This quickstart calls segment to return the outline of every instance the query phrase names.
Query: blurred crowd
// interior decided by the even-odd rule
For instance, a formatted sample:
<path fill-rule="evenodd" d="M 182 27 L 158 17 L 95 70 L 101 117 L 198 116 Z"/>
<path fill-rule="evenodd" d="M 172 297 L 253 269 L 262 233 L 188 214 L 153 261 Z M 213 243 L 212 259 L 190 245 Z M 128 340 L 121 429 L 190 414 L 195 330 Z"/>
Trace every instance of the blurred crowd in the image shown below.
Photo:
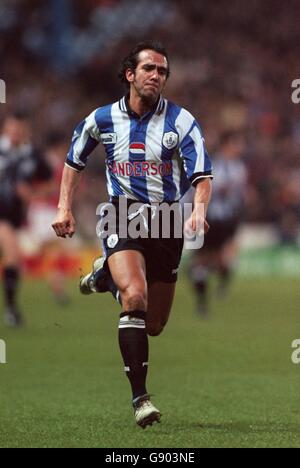
<path fill-rule="evenodd" d="M 171 75 L 166 92 L 167 97 L 191 111 L 198 119 L 205 135 L 207 148 L 212 157 L 217 153 L 222 135 L 230 130 L 244 134 L 246 142 L 243 158 L 248 170 L 247 208 L 244 221 L 256 223 L 272 223 L 277 227 L 281 243 L 296 243 L 299 236 L 300 204 L 300 170 L 299 159 L 300 137 L 300 105 L 292 104 L 292 80 L 300 78 L 298 45 L 300 41 L 299 17 L 300 7 L 298 0 L 270 0 L 243 2 L 236 0 L 201 1 L 187 0 L 134 1 L 128 0 L 8 0 L 0 0 L 0 42 L 1 64 L 0 78 L 5 80 L 7 87 L 7 103 L 0 106 L 0 123 L 9 112 L 16 109 L 29 113 L 33 123 L 35 144 L 46 152 L 50 136 L 59 131 L 68 146 L 74 126 L 97 107 L 118 99 L 124 92 L 117 78 L 118 64 L 133 44 L 146 38 L 160 39 L 169 51 L 171 62 Z M 103 149 L 97 148 L 98 157 L 92 157 L 87 170 L 89 183 L 83 184 L 77 206 L 80 213 L 79 227 L 84 238 L 94 238 L 96 220 L 95 211 L 98 203 L 106 198 Z"/>

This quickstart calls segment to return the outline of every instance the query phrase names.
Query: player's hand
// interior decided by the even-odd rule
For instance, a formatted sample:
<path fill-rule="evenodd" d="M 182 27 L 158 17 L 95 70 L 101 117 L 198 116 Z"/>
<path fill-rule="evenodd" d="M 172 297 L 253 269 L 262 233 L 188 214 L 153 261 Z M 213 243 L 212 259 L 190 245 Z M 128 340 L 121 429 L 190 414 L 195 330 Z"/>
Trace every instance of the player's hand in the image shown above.
<path fill-rule="evenodd" d="M 56 217 L 52 225 L 53 228 L 55 232 L 58 237 L 66 238 L 67 237 L 71 238 L 74 235 L 75 231 L 75 227 L 76 223 L 72 213 L 70 210 L 61 210 L 59 209 Z"/>
<path fill-rule="evenodd" d="M 209 224 L 207 223 L 206 219 L 204 219 L 202 210 L 198 210 L 194 209 L 192 214 L 185 224 L 185 232 L 193 234 L 206 234 L 210 228 Z"/>

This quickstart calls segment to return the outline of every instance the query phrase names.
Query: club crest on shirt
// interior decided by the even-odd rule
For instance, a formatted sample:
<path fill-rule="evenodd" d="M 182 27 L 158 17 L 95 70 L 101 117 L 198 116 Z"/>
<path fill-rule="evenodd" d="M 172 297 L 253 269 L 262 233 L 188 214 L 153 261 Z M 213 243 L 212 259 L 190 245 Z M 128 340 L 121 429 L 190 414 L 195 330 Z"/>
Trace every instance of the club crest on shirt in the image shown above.
<path fill-rule="evenodd" d="M 178 143 L 178 134 L 177 134 L 174 132 L 168 132 L 164 134 L 163 139 L 163 145 L 168 149 L 172 149 L 176 147 Z"/>
<path fill-rule="evenodd" d="M 118 235 L 116 234 L 112 234 L 108 237 L 107 242 L 107 244 L 109 248 L 114 248 L 117 244 L 119 240 Z"/>

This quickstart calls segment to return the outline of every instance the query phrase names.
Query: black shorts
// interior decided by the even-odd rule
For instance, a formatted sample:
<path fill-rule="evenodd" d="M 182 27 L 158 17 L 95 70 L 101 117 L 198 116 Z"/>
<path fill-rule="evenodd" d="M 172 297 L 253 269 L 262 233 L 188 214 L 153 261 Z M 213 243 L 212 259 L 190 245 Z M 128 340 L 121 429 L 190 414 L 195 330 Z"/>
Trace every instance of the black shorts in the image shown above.
<path fill-rule="evenodd" d="M 116 212 L 116 221 L 112 231 L 111 228 L 104 238 L 103 232 L 105 226 L 107 227 L 106 220 L 109 219 L 107 215 L 108 211 L 103 209 L 100 221 L 98 225 L 98 234 L 102 241 L 102 247 L 104 255 L 107 259 L 112 255 L 117 252 L 128 250 L 134 250 L 142 253 L 146 262 L 146 268 L 147 282 L 151 283 L 158 282 L 175 283 L 177 280 L 177 275 L 181 258 L 184 240 L 181 225 L 179 221 L 181 214 L 181 208 L 179 203 L 172 204 L 172 208 L 176 211 L 176 215 L 171 210 L 170 223 L 170 230 L 167 234 L 168 238 L 164 238 L 162 228 L 163 214 L 158 208 L 161 204 L 151 204 L 152 208 L 144 204 L 129 200 L 126 201 L 128 206 L 129 213 L 135 214 L 140 206 L 142 213 L 137 214 L 132 219 L 128 219 L 128 211 L 125 217 L 121 215 L 119 210 L 118 199 L 113 199 L 113 201 L 106 205 L 114 205 Z M 133 238 L 130 228 L 130 221 L 133 221 L 135 225 L 141 227 L 143 234 L 136 238 L 136 233 Z M 124 226 L 128 230 L 128 235 L 124 238 Z"/>

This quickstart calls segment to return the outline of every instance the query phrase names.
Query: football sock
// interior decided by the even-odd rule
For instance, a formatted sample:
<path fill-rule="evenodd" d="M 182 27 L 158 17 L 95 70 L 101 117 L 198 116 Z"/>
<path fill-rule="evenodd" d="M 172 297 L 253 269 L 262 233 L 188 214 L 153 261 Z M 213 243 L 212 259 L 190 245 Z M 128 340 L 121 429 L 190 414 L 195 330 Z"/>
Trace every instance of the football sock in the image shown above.
<path fill-rule="evenodd" d="M 19 280 L 19 270 L 15 267 L 6 267 L 3 271 L 3 275 L 4 297 L 6 306 L 10 307 L 14 307 L 16 304 L 16 297 Z"/>
<path fill-rule="evenodd" d="M 132 396 L 133 400 L 140 396 L 147 394 L 146 385 L 146 381 L 148 366 L 148 358 L 149 352 L 148 339 L 146 331 L 145 319 L 146 315 L 145 311 L 134 310 L 136 311 L 125 312 L 120 315 L 119 330 L 119 344 L 125 367 L 125 371 L 131 385 L 132 391 Z"/>

